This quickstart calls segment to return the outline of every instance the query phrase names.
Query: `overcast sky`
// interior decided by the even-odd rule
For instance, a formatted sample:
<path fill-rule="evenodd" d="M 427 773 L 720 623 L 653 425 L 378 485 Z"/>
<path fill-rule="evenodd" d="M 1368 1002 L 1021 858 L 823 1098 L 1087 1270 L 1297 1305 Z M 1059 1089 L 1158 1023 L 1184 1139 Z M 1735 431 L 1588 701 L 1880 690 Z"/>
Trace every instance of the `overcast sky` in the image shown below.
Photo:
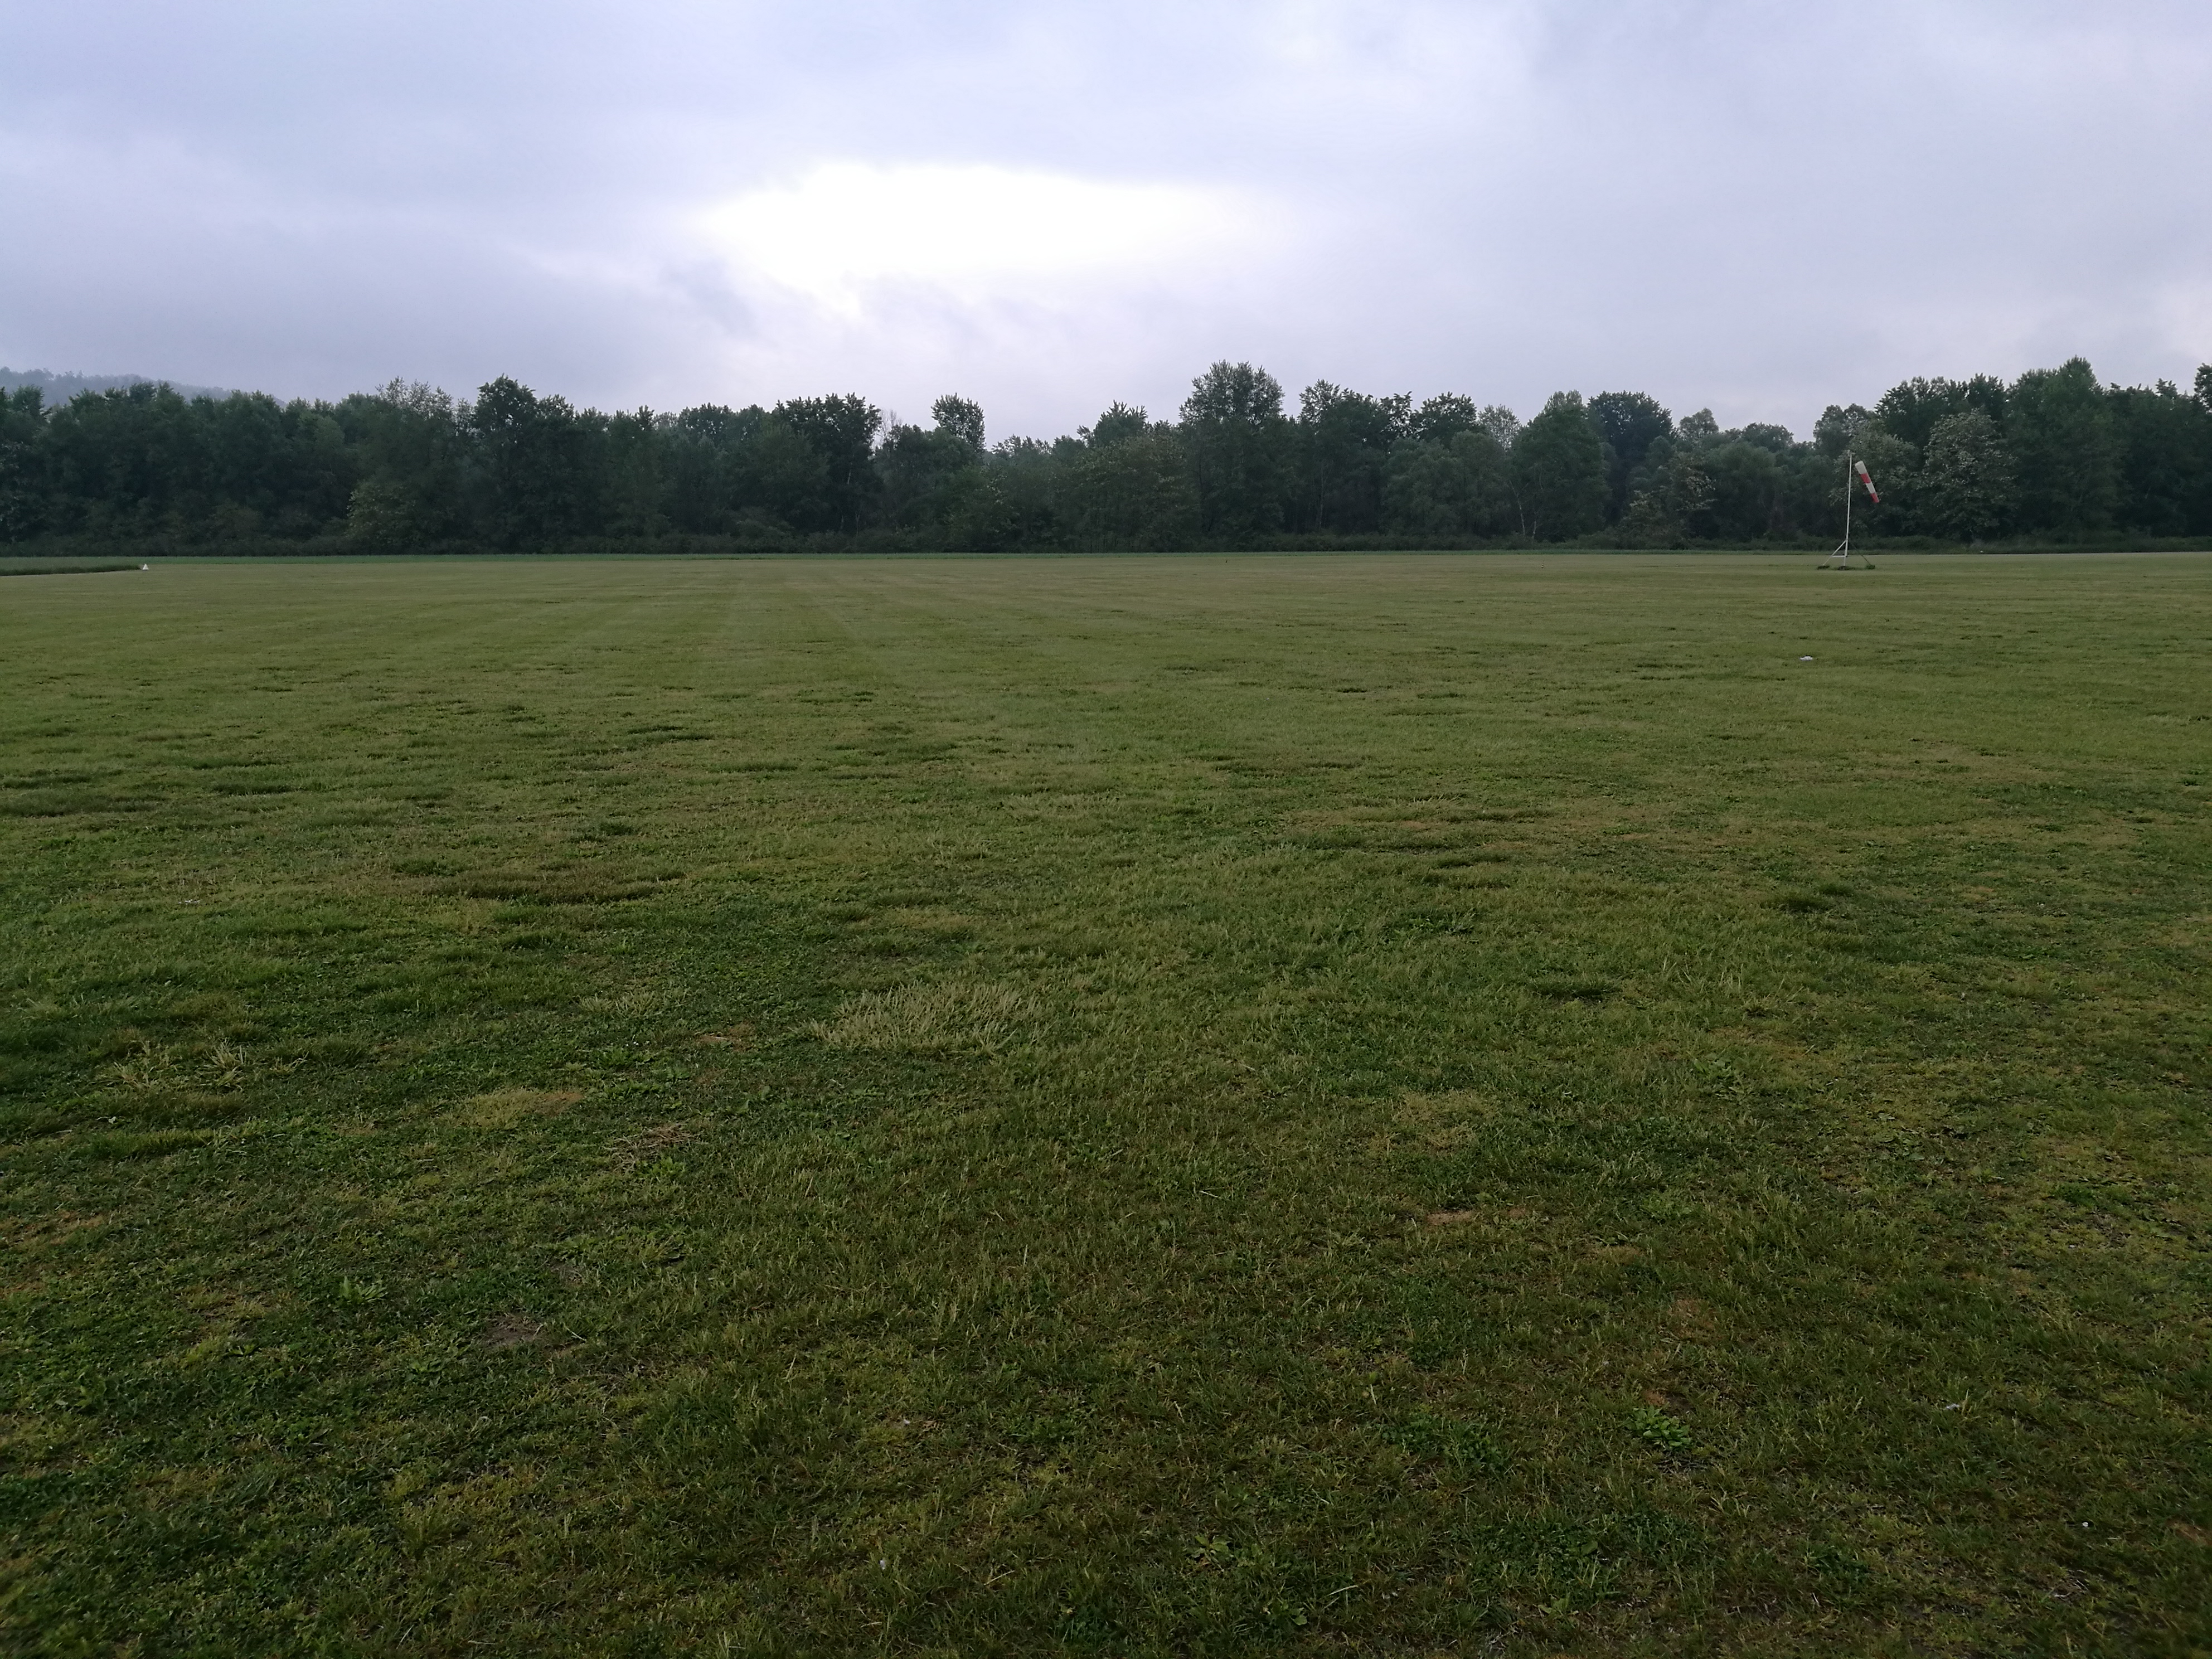
<path fill-rule="evenodd" d="M 2187 379 L 2212 353 L 2212 4 L 2204 0 L 1522 0 L 911 4 L 420 0 L 265 3 L 0 0 L 0 363 L 334 396 L 402 375 L 465 392 L 500 373 L 600 407 L 748 402 L 849 389 L 911 418 L 945 390 L 978 398 L 997 436 L 1069 431 L 1117 397 L 1169 415 L 1207 362 L 1249 358 L 1296 389 L 1317 378 L 1375 392 L 1455 390 L 1529 414 L 1556 388 L 1648 390 L 1674 408 L 1807 428 L 1826 402 L 1868 400 L 1908 374 L 2013 373 L 2084 353 L 2107 380 Z"/>

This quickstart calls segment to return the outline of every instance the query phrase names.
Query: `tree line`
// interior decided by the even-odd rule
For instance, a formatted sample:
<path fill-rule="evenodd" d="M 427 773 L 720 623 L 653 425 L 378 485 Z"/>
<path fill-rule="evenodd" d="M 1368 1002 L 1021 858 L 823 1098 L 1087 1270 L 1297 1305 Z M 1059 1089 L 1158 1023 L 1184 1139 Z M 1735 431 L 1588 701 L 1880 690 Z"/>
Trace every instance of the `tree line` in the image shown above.
<path fill-rule="evenodd" d="M 1855 507 L 1860 536 L 1960 544 L 2203 537 L 2212 533 L 2212 366 L 2198 368 L 2192 387 L 2105 386 L 2081 358 L 2014 379 L 1908 380 L 1869 407 L 1830 405 L 1805 440 L 1775 424 L 1722 429 L 1707 410 L 1680 418 L 1642 392 L 1556 393 L 1529 420 L 1463 396 L 1372 395 L 1318 381 L 1289 406 L 1279 382 L 1251 364 L 1218 362 L 1198 377 L 1172 421 L 1117 402 L 1071 437 L 988 441 L 983 410 L 957 395 L 938 399 L 929 425 L 893 422 L 859 395 L 607 415 L 499 378 L 469 400 L 401 381 L 337 402 L 280 402 L 262 393 L 191 397 L 155 383 L 84 392 L 51 406 L 35 385 L 0 393 L 0 542 L 271 550 L 526 550 L 623 545 L 1115 550 L 1280 546 L 1793 545 L 1832 541 L 1843 519 L 1846 453 L 1866 462 L 1882 493 Z"/>

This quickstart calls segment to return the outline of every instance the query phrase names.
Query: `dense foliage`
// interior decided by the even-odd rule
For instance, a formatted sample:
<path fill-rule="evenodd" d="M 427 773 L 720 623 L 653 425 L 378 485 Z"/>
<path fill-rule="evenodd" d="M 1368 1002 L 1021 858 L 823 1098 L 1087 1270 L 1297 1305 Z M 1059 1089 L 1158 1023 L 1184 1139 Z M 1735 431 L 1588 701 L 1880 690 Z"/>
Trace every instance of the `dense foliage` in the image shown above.
<path fill-rule="evenodd" d="M 2101 386 L 2086 361 L 2016 379 L 1910 380 L 1868 408 L 1830 406 L 1807 442 L 1777 425 L 1722 430 L 1708 410 L 1680 419 L 1640 392 L 1556 393 L 1529 422 L 1461 396 L 1371 396 L 1319 381 L 1289 411 L 1280 384 L 1250 364 L 1217 363 L 1197 380 L 1173 422 L 1117 403 L 1073 437 L 987 443 L 983 410 L 957 396 L 938 399 L 930 427 L 893 424 L 858 395 L 797 399 L 763 407 L 599 413 L 500 378 L 469 402 L 401 381 L 335 403 L 279 402 L 262 393 L 191 398 L 155 384 L 81 394 L 51 409 L 35 386 L 0 395 L 0 540 L 161 538 L 191 545 L 332 540 L 368 550 L 471 546 L 509 549 L 704 537 L 765 544 L 1132 550 L 1387 541 L 1412 546 L 1581 540 L 1639 547 L 1789 542 L 1832 538 L 1841 520 L 1846 451 L 1866 461 L 1883 489 L 1880 505 L 1861 499 L 1859 528 L 1868 538 L 2063 540 L 2212 534 L 2212 366 L 2198 369 L 2193 388 Z"/>

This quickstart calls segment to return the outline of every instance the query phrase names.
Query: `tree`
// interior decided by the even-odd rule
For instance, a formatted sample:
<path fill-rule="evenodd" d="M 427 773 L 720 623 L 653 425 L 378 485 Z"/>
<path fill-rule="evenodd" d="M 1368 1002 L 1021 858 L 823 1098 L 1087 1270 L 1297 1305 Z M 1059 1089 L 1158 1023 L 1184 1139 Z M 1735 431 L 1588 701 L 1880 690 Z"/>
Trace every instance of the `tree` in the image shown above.
<path fill-rule="evenodd" d="M 2172 382 L 2161 380 L 2153 388 L 2114 389 L 2107 393 L 2120 454 L 2120 496 L 2117 516 L 2124 526 L 2157 535 L 2177 536 L 2212 526 L 2208 492 L 2212 487 L 2212 416 L 2196 398 L 2183 395 Z"/>
<path fill-rule="evenodd" d="M 980 458 L 985 449 L 985 416 L 979 404 L 951 394 L 937 398 L 931 407 L 936 431 L 964 444 L 973 454 Z"/>
<path fill-rule="evenodd" d="M 1471 398 L 1447 392 L 1425 400 L 1407 421 L 1407 436 L 1416 441 L 1446 443 L 1461 433 L 1478 428 L 1482 423 L 1483 416 Z"/>
<path fill-rule="evenodd" d="M 649 408 L 641 407 L 634 412 L 616 414 L 605 426 L 605 502 L 608 532 L 618 536 L 651 538 L 659 535 L 668 526 L 665 467 L 668 447 L 660 435 L 665 417 L 656 416 Z"/>
<path fill-rule="evenodd" d="M 556 395 L 542 398 L 510 378 L 502 376 L 481 387 L 468 424 L 480 468 L 483 528 L 495 544 L 512 548 L 595 530 L 597 481 L 591 467 L 592 442 L 604 417 L 581 418 L 566 399 Z"/>
<path fill-rule="evenodd" d="M 787 400 L 776 405 L 770 414 L 799 438 L 822 462 L 823 492 L 819 520 L 796 523 L 799 528 L 857 532 L 881 486 L 874 465 L 875 440 L 883 422 L 881 412 L 857 394 Z"/>
<path fill-rule="evenodd" d="M 362 477 L 383 480 L 405 492 L 410 534 L 419 538 L 457 535 L 465 528 L 464 480 L 468 463 L 468 410 L 443 392 L 418 382 L 409 384 L 395 379 L 374 393 L 349 396 L 332 411 Z"/>
<path fill-rule="evenodd" d="M 1965 381 L 1919 378 L 1905 380 L 1882 395 L 1873 413 L 1888 432 L 1924 453 L 1937 422 L 1970 409 L 1979 409 L 1989 417 L 1994 429 L 2002 430 L 2006 413 L 2007 393 L 2003 383 L 1990 376 L 1977 375 Z"/>
<path fill-rule="evenodd" d="M 1266 372 L 1248 363 L 1231 364 L 1224 360 L 1216 362 L 1195 380 L 1180 413 L 1186 422 L 1221 422 L 1261 429 L 1282 416 L 1283 392 L 1279 383 Z"/>
<path fill-rule="evenodd" d="M 1620 392 L 1600 393 L 1589 401 L 1589 415 L 1605 443 L 1609 502 L 1607 517 L 1618 520 L 1626 509 L 1632 477 L 1644 464 L 1655 441 L 1672 436 L 1674 425 L 1670 411 L 1644 393 Z"/>
<path fill-rule="evenodd" d="M 939 524 L 943 546 L 951 550 L 981 552 L 995 551 L 1011 544 L 1019 526 L 1017 510 L 988 468 L 976 465 L 958 471 L 948 482 L 941 501 Z"/>
<path fill-rule="evenodd" d="M 1391 456 L 1383 495 L 1383 525 L 1392 532 L 1425 539 L 1446 539 L 1498 533 L 1513 528 L 1515 514 L 1508 455 L 1486 429 L 1471 425 L 1440 440 L 1417 440 L 1401 446 Z"/>
<path fill-rule="evenodd" d="M 1097 441 L 1065 459 L 1060 514 L 1077 546 L 1091 550 L 1115 550 L 1165 551 L 1188 547 L 1199 532 L 1200 517 L 1199 496 L 1187 447 L 1170 430 L 1157 427 L 1103 444 Z"/>
<path fill-rule="evenodd" d="M 1282 416 L 1283 391 L 1273 377 L 1248 363 L 1232 363 L 1219 361 L 1195 380 L 1182 408 L 1182 438 L 1188 448 L 1200 507 L 1201 528 L 1206 533 L 1232 542 L 1246 542 L 1279 528 L 1283 516 L 1284 464 L 1287 425 Z"/>
<path fill-rule="evenodd" d="M 1797 448 L 1796 442 L 1789 428 L 1776 424 L 1749 422 L 1733 434 L 1735 441 L 1764 449 L 1778 457 L 1788 456 Z"/>
<path fill-rule="evenodd" d="M 346 517 L 346 532 L 349 538 L 373 551 L 397 552 L 414 544 L 418 535 L 412 495 L 399 481 L 379 476 L 364 480 L 352 492 Z"/>
<path fill-rule="evenodd" d="M 1136 437 L 1142 436 L 1152 429 L 1145 409 L 1140 406 L 1132 407 L 1116 400 L 1098 419 L 1094 427 L 1079 428 L 1079 436 L 1086 444 L 1101 448 Z"/>
<path fill-rule="evenodd" d="M 954 501 L 956 481 L 980 466 L 981 456 L 963 434 L 938 427 L 928 430 L 904 423 L 891 429 L 877 452 L 876 464 L 882 481 L 880 501 L 894 525 L 925 532 L 933 540 L 941 534 Z"/>
<path fill-rule="evenodd" d="M 2194 374 L 2192 402 L 2201 416 L 2194 423 L 2197 435 L 2191 467 L 2193 483 L 2189 493 L 2191 502 L 2190 522 L 2194 532 L 2212 532 L 2212 365 L 2200 365 Z"/>
<path fill-rule="evenodd" d="M 1918 514 L 1922 522 L 1937 533 L 1960 541 L 1975 541 L 1997 532 L 2013 511 L 2014 483 L 2011 463 L 1996 422 L 1984 407 L 1968 405 L 1937 419 L 1929 432 L 1920 471 Z"/>
<path fill-rule="evenodd" d="M 758 411 L 758 420 L 748 425 L 726 461 L 731 508 L 737 524 L 757 523 L 774 529 L 817 532 L 837 528 L 838 502 L 832 489 L 830 465 L 819 446 L 776 411 Z"/>
<path fill-rule="evenodd" d="M 1298 419 L 1300 505 L 1304 523 L 1311 528 L 1356 532 L 1374 530 L 1380 522 L 1384 470 L 1393 447 L 1405 435 L 1412 412 L 1410 396 L 1375 398 L 1319 381 L 1302 393 Z"/>
<path fill-rule="evenodd" d="M 1553 394 L 1543 409 L 1522 431 L 1512 450 L 1512 477 L 1526 534 L 1537 540 L 1560 540 L 1586 533 L 1603 525 L 1607 496 L 1604 443 L 1579 393 L 1563 392 Z"/>
<path fill-rule="evenodd" d="M 1815 424 L 1814 440 L 1816 448 L 1823 454 L 1841 457 L 1856 441 L 1861 432 L 1873 422 L 1873 414 L 1863 407 L 1856 404 L 1847 406 L 1828 405 Z"/>
<path fill-rule="evenodd" d="M 45 418 L 42 392 L 36 386 L 27 386 L 0 393 L 0 541 L 22 540 L 43 527 L 46 507 L 43 440 Z"/>
<path fill-rule="evenodd" d="M 1011 518 L 1008 544 L 1036 549 L 1060 545 L 1064 540 L 1056 500 L 1062 465 L 1061 445 L 1080 454 L 1080 447 L 1066 439 L 1049 445 L 1033 438 L 1014 437 L 1001 441 L 990 453 L 986 461 L 994 486 L 1004 501 Z"/>
<path fill-rule="evenodd" d="M 732 459 L 746 435 L 765 419 L 765 412 L 756 405 L 739 411 L 712 404 L 694 407 L 656 423 L 662 483 L 661 508 L 675 529 L 691 533 L 727 533 L 734 525 Z"/>
<path fill-rule="evenodd" d="M 1706 447 L 1697 456 L 1697 465 L 1711 481 L 1711 498 L 1702 523 L 1694 516 L 1690 521 L 1698 532 L 1725 543 L 1738 544 L 1766 538 L 1779 527 L 1781 471 L 1774 452 L 1768 447 L 1739 439 Z"/>
<path fill-rule="evenodd" d="M 1658 548 L 1679 547 L 1709 526 L 1709 517 L 1716 494 L 1713 482 L 1693 449 L 1676 447 L 1666 445 L 1663 459 L 1644 472 L 1648 481 L 1633 494 L 1623 521 L 1623 534 L 1630 545 Z"/>
<path fill-rule="evenodd" d="M 2087 361 L 2076 357 L 2056 370 L 2029 371 L 2014 382 L 2009 397 L 2006 435 L 2019 468 L 2018 501 L 2024 528 L 2077 538 L 2110 529 L 2118 499 L 2118 449 L 2111 409 Z"/>
<path fill-rule="evenodd" d="M 185 530 L 213 505 L 205 433 L 185 400 L 167 386 L 141 383 L 122 389 L 79 394 L 48 417 L 44 435 L 52 484 L 66 514 L 62 527 L 110 534 L 145 534 Z"/>

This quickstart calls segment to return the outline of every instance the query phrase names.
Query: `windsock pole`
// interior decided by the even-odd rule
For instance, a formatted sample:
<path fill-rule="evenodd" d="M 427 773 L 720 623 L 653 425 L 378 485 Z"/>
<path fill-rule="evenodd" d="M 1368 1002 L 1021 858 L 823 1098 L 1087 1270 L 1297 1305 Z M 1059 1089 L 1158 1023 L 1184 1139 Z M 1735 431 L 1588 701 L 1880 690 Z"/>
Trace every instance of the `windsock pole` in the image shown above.
<path fill-rule="evenodd" d="M 1843 541 L 1831 556 L 1838 568 L 1848 568 L 1851 551 L 1850 544 L 1853 499 L 1856 489 L 1863 484 L 1872 499 L 1879 505 L 1880 497 L 1868 469 L 1848 449 L 1845 457 L 1845 521 Z"/>
<path fill-rule="evenodd" d="M 1832 562 L 1838 568 L 1847 568 L 1850 553 L 1850 543 L 1853 488 L 1855 484 L 1854 458 L 1847 449 L 1845 458 L 1845 519 L 1843 540 L 1831 556 Z"/>

